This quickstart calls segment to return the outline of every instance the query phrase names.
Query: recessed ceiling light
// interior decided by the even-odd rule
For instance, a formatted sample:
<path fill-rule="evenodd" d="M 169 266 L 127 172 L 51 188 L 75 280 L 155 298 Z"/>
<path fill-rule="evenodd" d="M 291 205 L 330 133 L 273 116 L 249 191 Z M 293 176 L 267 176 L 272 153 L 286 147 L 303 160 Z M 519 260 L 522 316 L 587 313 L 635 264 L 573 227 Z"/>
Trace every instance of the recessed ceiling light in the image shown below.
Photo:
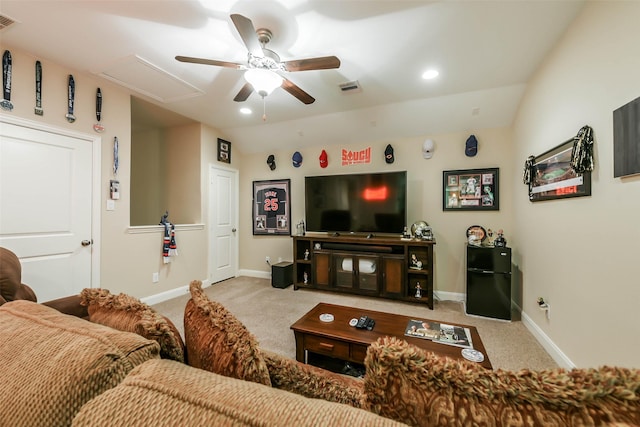
<path fill-rule="evenodd" d="M 432 79 L 433 79 L 439 75 L 439 73 L 437 70 L 433 69 L 428 69 L 430 70 L 426 70 L 422 75 L 422 78 L 427 80 Z"/>
<path fill-rule="evenodd" d="M 240 109 L 240 113 L 247 115 L 252 114 L 252 110 L 246 107 L 244 107 Z"/>

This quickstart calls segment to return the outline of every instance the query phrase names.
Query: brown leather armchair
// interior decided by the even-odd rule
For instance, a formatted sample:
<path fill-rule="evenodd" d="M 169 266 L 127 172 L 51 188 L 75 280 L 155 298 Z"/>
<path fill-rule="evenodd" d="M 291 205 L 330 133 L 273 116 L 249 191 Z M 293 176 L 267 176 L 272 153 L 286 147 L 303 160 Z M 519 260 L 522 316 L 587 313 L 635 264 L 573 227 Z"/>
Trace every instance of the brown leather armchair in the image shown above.
<path fill-rule="evenodd" d="M 21 265 L 17 256 L 11 251 L 5 248 L 0 247 L 0 305 L 15 300 L 29 300 L 37 303 L 37 298 L 33 290 L 28 286 L 21 283 Z"/>

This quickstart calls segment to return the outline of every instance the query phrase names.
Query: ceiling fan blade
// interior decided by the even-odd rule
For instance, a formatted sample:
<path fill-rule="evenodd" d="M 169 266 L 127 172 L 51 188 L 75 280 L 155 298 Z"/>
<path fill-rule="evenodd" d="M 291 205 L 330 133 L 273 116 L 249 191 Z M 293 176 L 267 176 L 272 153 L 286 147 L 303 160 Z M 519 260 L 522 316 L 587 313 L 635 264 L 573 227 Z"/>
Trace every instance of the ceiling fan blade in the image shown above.
<path fill-rule="evenodd" d="M 331 69 L 339 68 L 341 63 L 339 59 L 335 56 L 327 56 L 325 57 L 321 57 L 297 60 L 285 61 L 283 63 L 286 70 L 291 72 L 296 71 Z"/>
<path fill-rule="evenodd" d="M 283 78 L 283 82 L 281 87 L 299 100 L 305 104 L 311 104 L 315 102 L 315 98 L 314 98 L 288 79 Z"/>
<path fill-rule="evenodd" d="M 250 19 L 238 14 L 232 14 L 231 18 L 238 32 L 249 52 L 254 56 L 259 57 L 263 57 L 264 55 L 253 24 Z"/>
<path fill-rule="evenodd" d="M 193 63 L 200 64 L 218 66 L 237 69 L 244 69 L 247 67 L 243 64 L 231 62 L 208 59 L 196 58 L 192 57 L 180 56 L 176 56 L 175 59 L 181 62 Z"/>
<path fill-rule="evenodd" d="M 245 84 L 234 98 L 234 101 L 239 102 L 245 102 L 254 90 L 253 86 L 249 83 L 245 83 Z"/>

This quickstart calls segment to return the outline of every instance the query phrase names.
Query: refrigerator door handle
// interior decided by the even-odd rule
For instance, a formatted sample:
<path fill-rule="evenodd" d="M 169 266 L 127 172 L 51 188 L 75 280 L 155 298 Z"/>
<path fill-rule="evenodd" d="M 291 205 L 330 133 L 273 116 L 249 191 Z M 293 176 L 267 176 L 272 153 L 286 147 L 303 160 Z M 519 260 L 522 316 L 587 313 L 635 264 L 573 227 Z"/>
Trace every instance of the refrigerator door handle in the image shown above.
<path fill-rule="evenodd" d="M 481 269 L 475 268 L 468 268 L 468 271 L 473 273 L 490 274 L 494 274 L 495 272 L 493 271 Z"/>

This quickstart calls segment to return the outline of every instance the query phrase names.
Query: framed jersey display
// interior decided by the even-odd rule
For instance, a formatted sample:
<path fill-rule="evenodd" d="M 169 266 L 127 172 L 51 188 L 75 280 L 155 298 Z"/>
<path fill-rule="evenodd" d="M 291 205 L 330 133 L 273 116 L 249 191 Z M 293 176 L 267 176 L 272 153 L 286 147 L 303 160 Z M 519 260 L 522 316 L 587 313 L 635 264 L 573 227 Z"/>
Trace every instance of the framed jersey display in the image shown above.
<path fill-rule="evenodd" d="M 290 179 L 282 180 L 253 181 L 253 214 L 252 218 L 254 235 L 285 235 L 289 236 L 291 234 L 290 219 Z"/>

